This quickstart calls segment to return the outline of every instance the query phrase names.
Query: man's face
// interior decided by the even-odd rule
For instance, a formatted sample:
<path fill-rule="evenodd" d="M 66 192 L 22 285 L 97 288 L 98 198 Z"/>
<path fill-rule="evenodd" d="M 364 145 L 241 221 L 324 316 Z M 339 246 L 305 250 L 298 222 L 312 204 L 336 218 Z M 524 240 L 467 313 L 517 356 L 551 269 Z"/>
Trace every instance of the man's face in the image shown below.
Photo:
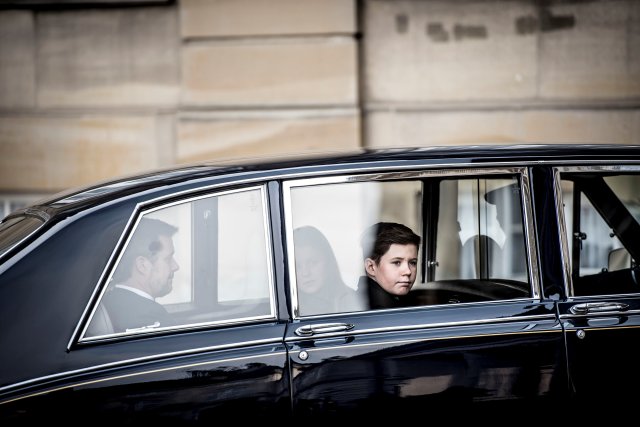
<path fill-rule="evenodd" d="M 152 265 L 148 280 L 148 288 L 151 294 L 155 299 L 166 295 L 172 291 L 172 283 L 174 272 L 178 270 L 179 266 L 174 258 L 174 246 L 171 237 L 167 236 L 158 236 L 162 246 L 161 250 L 157 252 L 151 261 Z"/>
<path fill-rule="evenodd" d="M 372 259 L 367 259 L 365 263 L 365 267 L 368 274 L 386 291 L 391 294 L 400 296 L 405 295 L 410 291 L 415 281 L 417 272 L 417 247 L 411 244 L 407 245 L 392 244 L 387 252 L 382 256 L 377 265 Z"/>

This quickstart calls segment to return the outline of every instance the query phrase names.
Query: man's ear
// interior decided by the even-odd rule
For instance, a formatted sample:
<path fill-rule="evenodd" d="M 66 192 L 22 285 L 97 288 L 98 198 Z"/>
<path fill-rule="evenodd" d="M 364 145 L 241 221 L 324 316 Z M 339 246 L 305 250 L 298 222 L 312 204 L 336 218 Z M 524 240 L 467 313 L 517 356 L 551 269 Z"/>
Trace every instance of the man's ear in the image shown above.
<path fill-rule="evenodd" d="M 146 274 L 148 270 L 149 265 L 149 261 L 146 257 L 142 256 L 138 256 L 135 260 L 135 265 L 136 271 L 137 271 L 142 274 Z"/>
<path fill-rule="evenodd" d="M 375 267 L 376 265 L 374 260 L 370 258 L 366 258 L 364 263 L 365 265 L 365 270 L 368 275 L 374 277 L 376 273 Z"/>

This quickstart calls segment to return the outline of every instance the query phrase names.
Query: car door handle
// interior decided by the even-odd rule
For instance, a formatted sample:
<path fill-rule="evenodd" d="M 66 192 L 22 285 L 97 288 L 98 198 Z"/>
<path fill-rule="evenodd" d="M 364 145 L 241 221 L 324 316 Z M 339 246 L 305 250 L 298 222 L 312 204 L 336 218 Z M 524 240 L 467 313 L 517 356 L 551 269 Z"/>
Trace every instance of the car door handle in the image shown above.
<path fill-rule="evenodd" d="M 570 309 L 571 314 L 584 314 L 605 312 L 620 311 L 624 311 L 628 309 L 628 304 L 620 303 L 603 302 L 601 303 L 585 303 L 573 305 Z"/>
<path fill-rule="evenodd" d="M 318 334 L 328 333 L 335 332 L 341 332 L 350 330 L 354 328 L 354 324 L 342 323 L 329 323 L 325 324 L 313 324 L 307 325 L 300 327 L 295 330 L 295 334 L 299 336 L 310 336 Z"/>

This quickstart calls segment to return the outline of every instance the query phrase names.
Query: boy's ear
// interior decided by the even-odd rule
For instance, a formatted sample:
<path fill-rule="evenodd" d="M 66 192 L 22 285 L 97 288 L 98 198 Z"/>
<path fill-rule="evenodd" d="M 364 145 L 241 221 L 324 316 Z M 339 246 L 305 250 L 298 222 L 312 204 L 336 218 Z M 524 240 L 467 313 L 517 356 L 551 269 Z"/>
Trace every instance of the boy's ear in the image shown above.
<path fill-rule="evenodd" d="M 371 276 L 375 276 L 376 271 L 375 270 L 375 262 L 374 260 L 370 258 L 366 258 L 365 261 L 365 270 L 367 274 Z"/>

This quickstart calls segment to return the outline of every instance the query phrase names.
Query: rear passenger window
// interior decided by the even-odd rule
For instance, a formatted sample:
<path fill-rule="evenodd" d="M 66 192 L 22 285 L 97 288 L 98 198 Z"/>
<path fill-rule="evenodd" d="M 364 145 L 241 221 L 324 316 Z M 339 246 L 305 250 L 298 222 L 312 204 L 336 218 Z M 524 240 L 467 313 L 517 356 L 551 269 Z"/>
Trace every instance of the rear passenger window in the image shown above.
<path fill-rule="evenodd" d="M 470 171 L 466 173 L 402 173 L 402 180 L 393 175 L 382 175 L 294 181 L 285 184 L 288 241 L 293 250 L 289 250 L 290 279 L 296 316 L 304 316 L 381 309 L 527 298 L 533 296 L 528 264 L 527 237 L 523 219 L 523 198 L 518 172 L 486 173 Z M 391 267 L 387 269 L 378 266 L 371 274 L 366 259 L 371 255 L 371 240 L 366 238 L 372 228 L 389 228 L 390 232 L 404 234 L 404 228 L 396 228 L 395 223 L 408 228 L 407 237 L 413 232 L 419 237 L 413 284 L 407 294 L 401 294 L 406 279 L 401 269 L 411 272 L 412 253 L 399 251 L 390 262 L 398 264 L 398 277 Z M 411 245 L 396 243 L 396 249 Z M 381 285 L 381 293 L 374 284 Z"/>
<path fill-rule="evenodd" d="M 264 187 L 255 187 L 250 189 L 225 192 L 163 207 L 145 212 L 138 221 L 119 258 L 84 337 L 147 332 L 186 326 L 190 327 L 274 317 L 274 301 Z"/>

